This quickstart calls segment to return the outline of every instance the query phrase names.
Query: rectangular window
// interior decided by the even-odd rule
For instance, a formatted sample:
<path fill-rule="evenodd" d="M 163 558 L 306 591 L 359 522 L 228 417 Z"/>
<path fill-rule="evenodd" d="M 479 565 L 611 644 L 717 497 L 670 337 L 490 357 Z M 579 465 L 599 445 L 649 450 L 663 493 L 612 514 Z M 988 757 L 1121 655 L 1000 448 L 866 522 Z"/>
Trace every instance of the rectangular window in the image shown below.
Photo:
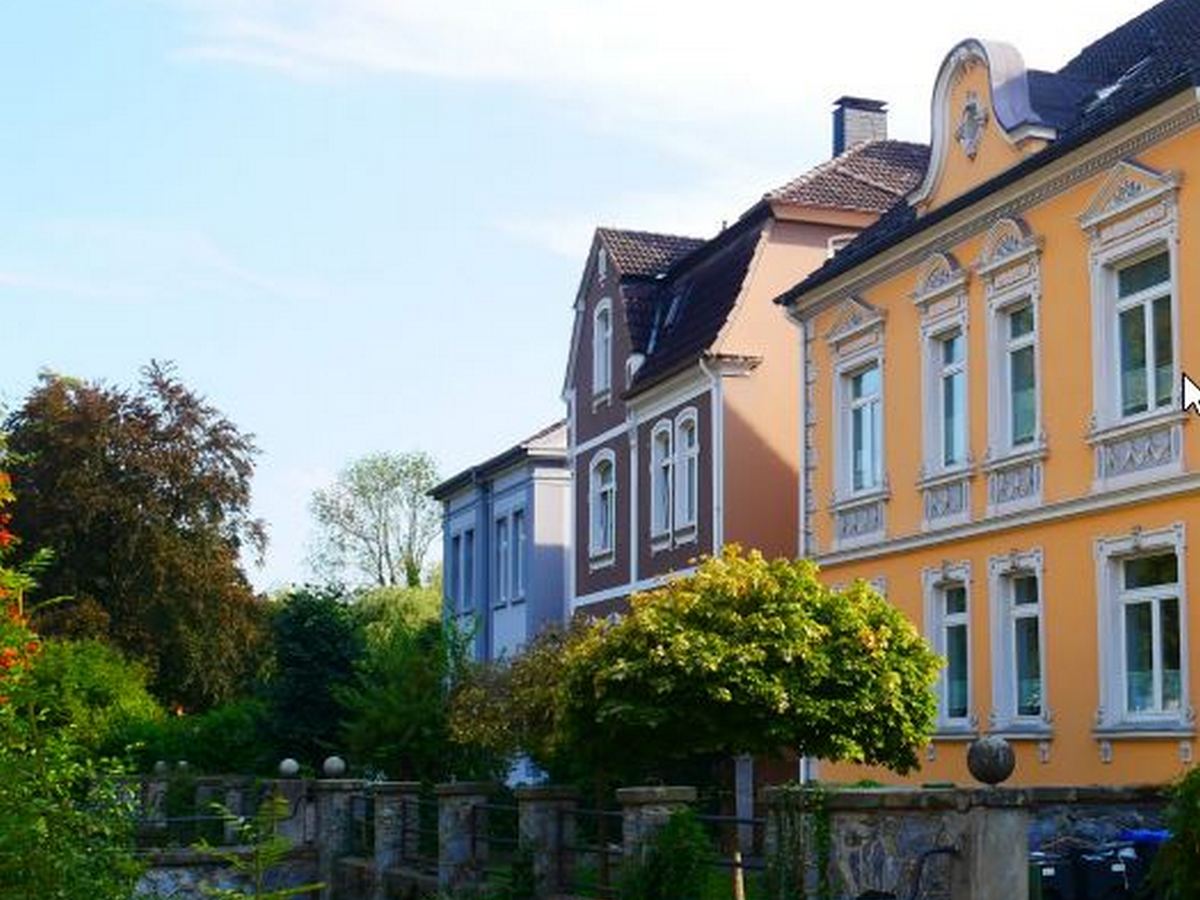
<path fill-rule="evenodd" d="M 1016 711 L 1017 716 L 1039 717 L 1042 713 L 1042 683 L 1041 674 L 1039 586 L 1037 577 L 1033 575 L 1021 575 L 1011 578 L 1012 593 L 1013 641 Z"/>
<path fill-rule="evenodd" d="M 1164 252 L 1117 270 L 1117 356 L 1119 364 L 1119 394 L 1121 415 L 1131 416 L 1170 406 L 1172 402 L 1175 379 L 1169 255 Z"/>
<path fill-rule="evenodd" d="M 965 339 L 961 331 L 939 339 L 940 353 L 942 462 L 946 467 L 960 464 L 966 460 L 966 408 Z"/>
<path fill-rule="evenodd" d="M 694 415 L 685 414 L 685 418 L 677 419 L 675 440 L 677 456 L 676 467 L 676 530 L 696 526 L 698 510 L 699 466 L 699 445 L 697 421 Z"/>
<path fill-rule="evenodd" d="M 1007 340 L 1008 365 L 1007 370 L 1009 418 L 1009 434 L 1013 447 L 1034 441 L 1037 417 L 1036 402 L 1035 345 L 1035 328 L 1033 307 L 1027 304 L 1007 314 L 1008 331 Z"/>
<path fill-rule="evenodd" d="M 849 388 L 849 409 L 851 449 L 851 484 L 854 491 L 862 491 L 877 488 L 881 480 L 881 420 L 880 373 L 878 364 L 874 363 L 848 376 Z"/>
<path fill-rule="evenodd" d="M 496 598 L 500 603 L 508 600 L 511 595 L 510 569 L 509 522 L 507 518 L 501 518 L 496 521 L 495 531 L 496 561 L 496 585 L 497 593 Z"/>
<path fill-rule="evenodd" d="M 513 598 L 524 598 L 526 578 L 525 572 L 526 566 L 526 553 L 527 541 L 524 509 L 514 511 L 512 519 L 513 543 L 513 560 L 512 564 L 513 580 Z"/>
<path fill-rule="evenodd" d="M 459 609 L 462 605 L 463 592 L 459 581 L 461 569 L 460 557 L 462 541 L 461 535 L 454 535 L 451 540 L 450 552 L 446 574 L 447 595 L 452 603 L 452 608 Z"/>
<path fill-rule="evenodd" d="M 945 674 L 945 717 L 951 720 L 968 718 L 969 708 L 969 673 L 967 608 L 966 589 L 964 585 L 947 585 L 942 588 L 943 610 L 943 645 L 947 663 Z"/>
<path fill-rule="evenodd" d="M 462 575 L 462 591 L 461 606 L 465 609 L 473 609 L 475 602 L 475 561 L 474 530 L 470 529 L 463 532 L 462 539 L 462 558 L 460 564 Z"/>
<path fill-rule="evenodd" d="M 1124 691 L 1126 711 L 1132 715 L 1173 713 L 1182 709 L 1182 666 L 1178 572 L 1178 561 L 1174 552 L 1125 560 L 1122 565 L 1121 624 L 1123 629 Z"/>

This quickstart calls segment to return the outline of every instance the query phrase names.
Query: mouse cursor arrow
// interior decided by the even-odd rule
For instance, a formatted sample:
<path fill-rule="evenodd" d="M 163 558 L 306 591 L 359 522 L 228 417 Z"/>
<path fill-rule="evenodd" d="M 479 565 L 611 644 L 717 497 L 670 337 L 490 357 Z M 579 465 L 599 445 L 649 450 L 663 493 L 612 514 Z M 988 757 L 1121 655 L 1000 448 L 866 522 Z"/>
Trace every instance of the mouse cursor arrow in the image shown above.
<path fill-rule="evenodd" d="M 1190 410 L 1200 416 L 1200 386 L 1184 373 L 1182 378 L 1183 390 L 1183 394 L 1182 409 L 1185 413 Z"/>

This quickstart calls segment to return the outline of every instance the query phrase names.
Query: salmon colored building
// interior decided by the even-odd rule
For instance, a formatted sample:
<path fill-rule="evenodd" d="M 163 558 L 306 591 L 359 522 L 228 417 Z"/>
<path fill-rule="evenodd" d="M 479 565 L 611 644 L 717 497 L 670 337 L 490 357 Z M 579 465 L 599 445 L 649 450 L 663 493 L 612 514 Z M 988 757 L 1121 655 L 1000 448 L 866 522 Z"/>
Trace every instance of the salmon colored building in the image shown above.
<path fill-rule="evenodd" d="M 802 334 L 803 414 L 800 554 L 818 560 L 828 583 L 870 580 L 913 619 L 948 662 L 938 684 L 938 730 L 912 780 L 967 782 L 965 744 L 983 733 L 1006 736 L 1017 750 L 1016 784 L 1126 783 L 1170 780 L 1194 760 L 1200 668 L 1191 649 L 1200 645 L 1200 555 L 1187 549 L 1200 539 L 1200 420 L 1182 408 L 1182 376 L 1200 372 L 1200 3 L 1167 0 L 1086 48 L 1056 73 L 1028 70 L 1016 48 L 970 39 L 953 48 L 937 72 L 932 100 L 931 161 L 921 185 L 834 258 L 779 298 Z M 820 764 L 822 779 L 896 778 L 852 766 Z"/>

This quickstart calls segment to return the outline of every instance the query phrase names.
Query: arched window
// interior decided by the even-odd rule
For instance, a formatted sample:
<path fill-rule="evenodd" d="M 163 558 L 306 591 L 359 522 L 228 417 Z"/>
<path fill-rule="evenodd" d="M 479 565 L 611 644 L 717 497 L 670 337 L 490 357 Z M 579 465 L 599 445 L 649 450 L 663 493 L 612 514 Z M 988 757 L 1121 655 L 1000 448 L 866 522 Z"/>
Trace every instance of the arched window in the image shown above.
<path fill-rule="evenodd" d="M 615 458 L 611 450 L 603 450 L 596 454 L 591 463 L 589 477 L 589 548 L 591 557 L 607 557 L 613 555 L 615 543 L 616 496 Z"/>
<path fill-rule="evenodd" d="M 612 306 L 609 298 L 604 298 L 598 303 L 594 313 L 593 322 L 593 394 L 602 394 L 611 390 L 612 372 Z"/>
<path fill-rule="evenodd" d="M 695 410 L 689 409 L 679 414 L 675 421 L 675 452 L 676 456 L 675 473 L 675 530 L 694 528 L 697 522 L 699 499 L 699 434 Z"/>
<path fill-rule="evenodd" d="M 651 441 L 651 537 L 663 536 L 670 534 L 674 490 L 673 475 L 674 466 L 672 424 L 668 419 L 655 424 Z"/>

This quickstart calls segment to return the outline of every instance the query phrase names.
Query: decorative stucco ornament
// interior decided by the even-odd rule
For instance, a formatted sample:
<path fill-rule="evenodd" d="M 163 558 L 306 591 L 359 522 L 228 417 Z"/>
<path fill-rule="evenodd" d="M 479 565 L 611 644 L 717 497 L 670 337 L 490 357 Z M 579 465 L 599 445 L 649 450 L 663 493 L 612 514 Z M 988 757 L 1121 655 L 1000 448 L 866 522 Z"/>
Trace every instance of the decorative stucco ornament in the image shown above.
<path fill-rule="evenodd" d="M 978 151 L 979 144 L 988 119 L 987 111 L 980 102 L 975 92 L 969 91 L 960 117 L 960 121 L 955 133 L 955 138 L 969 159 L 974 159 Z"/>
<path fill-rule="evenodd" d="M 969 746 L 967 756 L 967 763 L 970 773 L 979 781 L 988 785 L 996 785 L 1007 779 L 1015 769 L 1015 755 L 1009 742 L 1003 738 L 995 736 L 984 736 L 973 741 Z"/>
<path fill-rule="evenodd" d="M 326 758 L 323 764 L 323 771 L 327 778 L 339 778 L 345 775 L 347 768 L 346 762 L 341 757 L 335 756 L 331 756 Z"/>
<path fill-rule="evenodd" d="M 294 777 L 299 773 L 300 767 L 299 763 L 294 759 L 289 757 L 282 760 L 279 765 L 278 770 L 281 777 L 288 778 Z"/>

